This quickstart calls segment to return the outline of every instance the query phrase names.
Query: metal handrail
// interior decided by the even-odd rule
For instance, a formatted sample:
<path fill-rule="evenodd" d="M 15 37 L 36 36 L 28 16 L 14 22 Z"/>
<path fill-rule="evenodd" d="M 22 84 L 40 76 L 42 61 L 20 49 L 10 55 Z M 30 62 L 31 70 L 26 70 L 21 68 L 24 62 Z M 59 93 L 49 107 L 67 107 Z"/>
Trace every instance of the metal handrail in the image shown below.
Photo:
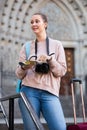
<path fill-rule="evenodd" d="M 9 115 L 8 124 L 7 125 L 9 130 L 14 130 L 14 99 L 21 97 L 20 96 L 20 94 L 14 94 L 10 95 L 4 96 L 0 98 L 0 102 L 9 101 Z"/>
<path fill-rule="evenodd" d="M 37 128 L 37 130 L 44 130 L 44 128 L 42 124 L 41 125 L 40 120 L 34 110 L 30 102 L 27 98 L 25 94 L 22 92 L 20 94 L 22 98 L 27 109 L 34 123 Z"/>
<path fill-rule="evenodd" d="M 30 115 L 33 121 L 37 128 L 37 130 L 44 130 L 44 128 L 36 114 L 33 109 L 30 103 L 27 99 L 24 93 L 22 91 L 21 93 L 9 95 L 5 96 L 1 98 L 0 97 L 0 102 L 1 102 L 9 100 L 9 121 L 8 119 L 9 123 L 9 128 L 7 129 L 12 130 L 14 130 L 14 99 L 19 98 L 21 97 Z"/>
<path fill-rule="evenodd" d="M 9 127 L 9 124 L 7 114 L 3 104 L 2 103 L 1 101 L 0 104 L 0 113 L 4 114 L 3 115 L 3 117 L 6 123 L 7 127 Z"/>
<path fill-rule="evenodd" d="M 13 99 L 21 97 L 20 96 L 20 94 L 18 93 L 16 94 L 15 94 L 4 96 L 0 98 L 0 101 L 5 101 L 13 98 Z"/>

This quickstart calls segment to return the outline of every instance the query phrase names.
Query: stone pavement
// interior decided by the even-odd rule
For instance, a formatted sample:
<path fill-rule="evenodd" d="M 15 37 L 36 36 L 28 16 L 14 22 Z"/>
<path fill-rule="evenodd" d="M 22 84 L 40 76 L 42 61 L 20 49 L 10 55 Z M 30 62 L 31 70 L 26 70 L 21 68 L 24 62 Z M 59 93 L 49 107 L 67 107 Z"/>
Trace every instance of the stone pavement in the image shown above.
<path fill-rule="evenodd" d="M 14 130 L 23 130 L 23 125 L 21 124 L 16 124 L 14 128 Z M 8 130 L 7 126 L 4 124 L 0 124 L 0 130 Z M 42 125 L 44 126 L 45 130 L 49 130 L 48 129 L 46 124 Z"/>

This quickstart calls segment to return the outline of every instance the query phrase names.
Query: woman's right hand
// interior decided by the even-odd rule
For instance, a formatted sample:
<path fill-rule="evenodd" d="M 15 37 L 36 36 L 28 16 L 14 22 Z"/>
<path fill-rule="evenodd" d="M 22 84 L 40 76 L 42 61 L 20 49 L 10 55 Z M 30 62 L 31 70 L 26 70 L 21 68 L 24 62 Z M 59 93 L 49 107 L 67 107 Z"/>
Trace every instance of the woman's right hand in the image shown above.
<path fill-rule="evenodd" d="M 33 67 L 36 63 L 36 61 L 27 61 L 24 63 L 19 62 L 19 63 L 21 66 L 22 69 L 25 70 L 32 68 L 32 65 Z M 21 63 L 22 64 L 20 64 L 20 63 Z"/>

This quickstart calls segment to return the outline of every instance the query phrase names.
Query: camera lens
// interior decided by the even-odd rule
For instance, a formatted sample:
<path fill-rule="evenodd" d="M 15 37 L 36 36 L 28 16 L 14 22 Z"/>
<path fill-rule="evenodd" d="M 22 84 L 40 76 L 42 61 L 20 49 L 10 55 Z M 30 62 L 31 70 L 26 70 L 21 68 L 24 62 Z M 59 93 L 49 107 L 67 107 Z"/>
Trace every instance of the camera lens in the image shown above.
<path fill-rule="evenodd" d="M 46 74 L 48 73 L 49 69 L 49 64 L 47 63 L 37 63 L 36 66 L 35 71 L 39 73 Z"/>

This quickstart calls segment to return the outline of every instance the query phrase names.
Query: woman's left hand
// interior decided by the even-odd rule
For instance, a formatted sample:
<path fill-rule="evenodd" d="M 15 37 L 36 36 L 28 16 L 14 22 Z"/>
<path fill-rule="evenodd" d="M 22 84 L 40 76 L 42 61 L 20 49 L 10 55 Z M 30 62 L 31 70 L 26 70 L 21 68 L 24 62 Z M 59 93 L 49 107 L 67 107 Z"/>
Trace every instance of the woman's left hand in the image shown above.
<path fill-rule="evenodd" d="M 52 57 L 47 55 L 41 55 L 37 58 L 37 62 L 46 62 L 52 59 Z"/>

